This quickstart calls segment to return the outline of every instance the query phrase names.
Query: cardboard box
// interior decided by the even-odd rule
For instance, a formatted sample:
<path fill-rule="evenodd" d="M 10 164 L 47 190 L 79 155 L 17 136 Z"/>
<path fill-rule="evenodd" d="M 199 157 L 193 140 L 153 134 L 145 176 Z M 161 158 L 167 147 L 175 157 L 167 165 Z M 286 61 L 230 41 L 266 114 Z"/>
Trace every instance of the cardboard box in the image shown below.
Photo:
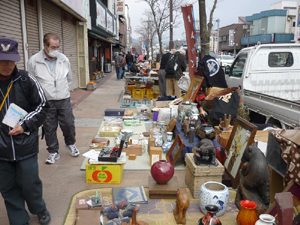
<path fill-rule="evenodd" d="M 100 220 L 99 220 L 101 212 L 100 210 L 79 210 L 77 215 L 75 225 L 100 225 Z"/>
<path fill-rule="evenodd" d="M 200 192 L 200 187 L 206 182 L 211 181 L 222 182 L 222 177 L 224 173 L 224 167 L 217 159 L 218 165 L 219 166 L 197 166 L 194 161 L 193 157 L 194 153 L 187 153 L 185 156 L 186 166 L 185 181 L 190 190 L 191 194 L 192 194 L 193 198 L 199 198 Z"/>
<path fill-rule="evenodd" d="M 169 107 L 169 103 L 172 101 L 158 101 L 155 99 L 151 100 L 153 101 L 153 106 L 158 108 Z"/>
<path fill-rule="evenodd" d="M 138 156 L 141 156 L 142 154 L 142 145 L 128 145 L 128 147 L 127 148 L 123 147 L 122 152 L 125 152 L 127 157 L 128 156 L 131 154 L 134 154 Z"/>
<path fill-rule="evenodd" d="M 77 197 L 76 200 L 76 204 L 75 209 L 76 207 L 76 212 L 78 215 L 78 210 L 88 210 L 89 208 L 89 204 L 88 206 L 87 202 L 89 199 L 89 197 Z"/>
<path fill-rule="evenodd" d="M 150 147 L 150 166 L 154 165 L 152 164 L 162 159 L 162 148 L 160 147 Z"/>
<path fill-rule="evenodd" d="M 121 181 L 123 173 L 124 164 L 91 164 L 87 161 L 86 168 L 86 182 L 89 183 L 102 183 L 119 184 Z"/>

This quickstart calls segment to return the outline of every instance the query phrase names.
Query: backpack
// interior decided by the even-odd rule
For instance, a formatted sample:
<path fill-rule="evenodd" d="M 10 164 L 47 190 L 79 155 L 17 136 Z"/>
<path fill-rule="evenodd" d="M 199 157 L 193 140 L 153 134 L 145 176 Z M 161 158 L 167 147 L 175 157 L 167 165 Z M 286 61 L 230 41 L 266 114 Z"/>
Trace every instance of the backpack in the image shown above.
<path fill-rule="evenodd" d="M 178 66 L 177 62 L 178 56 L 174 54 L 170 56 L 167 62 L 165 69 L 166 74 L 171 74 L 171 75 L 176 73 L 177 66 Z"/>

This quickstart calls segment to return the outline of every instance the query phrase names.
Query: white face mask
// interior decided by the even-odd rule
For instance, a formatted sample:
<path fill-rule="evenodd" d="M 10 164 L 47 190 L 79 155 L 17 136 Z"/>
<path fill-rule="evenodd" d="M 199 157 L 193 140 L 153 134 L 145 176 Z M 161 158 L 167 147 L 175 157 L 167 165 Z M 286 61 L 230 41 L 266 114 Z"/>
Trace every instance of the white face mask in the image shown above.
<path fill-rule="evenodd" d="M 48 54 L 50 57 L 58 57 L 59 53 L 60 53 L 59 50 L 50 50 Z"/>

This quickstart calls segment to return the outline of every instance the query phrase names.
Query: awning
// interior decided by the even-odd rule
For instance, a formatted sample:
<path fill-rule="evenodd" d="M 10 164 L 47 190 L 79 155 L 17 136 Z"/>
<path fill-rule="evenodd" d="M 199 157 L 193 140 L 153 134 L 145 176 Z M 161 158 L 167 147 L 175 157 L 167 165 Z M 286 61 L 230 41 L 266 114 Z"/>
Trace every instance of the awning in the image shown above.
<path fill-rule="evenodd" d="M 108 39 L 110 38 L 106 38 L 97 34 L 93 32 L 90 32 L 89 30 L 88 35 L 89 35 L 93 37 L 107 42 L 113 44 L 115 44 L 115 42 L 113 42 L 110 40 Z"/>

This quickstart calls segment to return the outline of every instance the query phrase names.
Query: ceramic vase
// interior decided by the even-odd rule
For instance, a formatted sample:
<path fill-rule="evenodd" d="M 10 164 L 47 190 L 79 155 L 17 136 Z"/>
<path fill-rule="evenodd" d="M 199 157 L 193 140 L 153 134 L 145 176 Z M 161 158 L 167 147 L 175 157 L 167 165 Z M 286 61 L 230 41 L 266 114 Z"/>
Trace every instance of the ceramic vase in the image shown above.
<path fill-rule="evenodd" d="M 200 189 L 199 206 L 201 211 L 205 214 L 207 214 L 207 209 L 206 211 L 205 206 L 210 205 L 214 205 L 218 207 L 220 211 L 216 214 L 218 217 L 223 215 L 229 203 L 229 191 L 227 187 L 223 184 L 218 182 L 210 181 L 203 184 Z"/>
<path fill-rule="evenodd" d="M 159 184 L 165 184 L 173 177 L 174 173 L 174 166 L 165 160 L 159 160 L 152 165 L 151 170 L 151 174 L 154 180 Z"/>
<path fill-rule="evenodd" d="M 207 214 L 204 216 L 198 221 L 198 225 L 208 225 L 206 224 L 213 225 L 222 225 L 222 224 L 216 215 L 216 214 L 219 210 L 219 208 L 217 206 L 213 205 L 208 205 L 204 208 L 207 210 Z"/>
<path fill-rule="evenodd" d="M 256 209 L 257 205 L 255 202 L 247 200 L 243 200 L 240 202 L 241 208 L 237 216 L 237 221 L 238 225 L 255 225 L 255 224 L 258 219 L 255 209 Z"/>
<path fill-rule="evenodd" d="M 257 225 L 273 225 L 275 221 L 275 219 L 272 215 L 266 214 L 262 214 L 259 216 L 259 220 L 254 224 Z"/>

